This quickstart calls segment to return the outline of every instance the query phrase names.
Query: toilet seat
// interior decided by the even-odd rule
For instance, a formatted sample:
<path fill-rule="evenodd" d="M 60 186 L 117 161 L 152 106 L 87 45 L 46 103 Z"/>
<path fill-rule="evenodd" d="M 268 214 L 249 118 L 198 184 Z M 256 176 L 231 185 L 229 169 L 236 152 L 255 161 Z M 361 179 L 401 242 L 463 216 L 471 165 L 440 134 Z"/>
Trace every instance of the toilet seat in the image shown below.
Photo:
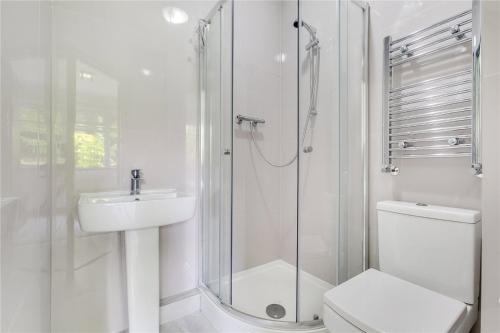
<path fill-rule="evenodd" d="M 464 303 L 374 269 L 369 269 L 326 293 L 324 297 L 325 309 L 324 317 L 326 326 L 333 332 L 341 330 L 354 332 L 358 329 L 367 332 L 453 332 L 464 330 L 465 322 L 471 322 L 471 316 L 477 315 L 477 308 L 467 307 Z M 344 320 L 343 324 L 338 320 Z M 335 325 L 333 328 L 328 326 Z"/>

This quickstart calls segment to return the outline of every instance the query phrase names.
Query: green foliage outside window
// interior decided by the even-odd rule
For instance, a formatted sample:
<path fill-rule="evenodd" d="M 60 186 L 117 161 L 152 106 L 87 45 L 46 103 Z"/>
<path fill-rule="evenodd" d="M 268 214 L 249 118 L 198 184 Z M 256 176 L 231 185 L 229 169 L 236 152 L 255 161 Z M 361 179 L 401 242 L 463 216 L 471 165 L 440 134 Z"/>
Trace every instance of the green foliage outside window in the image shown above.
<path fill-rule="evenodd" d="M 105 145 L 104 136 L 100 133 L 89 133 L 81 131 L 74 131 L 75 165 L 78 168 L 102 168 L 106 167 L 105 158 Z"/>
<path fill-rule="evenodd" d="M 15 119 L 14 120 L 13 132 L 14 142 L 18 141 L 18 145 L 15 146 L 18 150 L 20 164 L 24 166 L 40 166 L 46 164 L 49 156 L 49 125 L 46 118 L 47 113 L 46 111 L 28 107 L 21 107 L 15 110 L 14 115 Z"/>

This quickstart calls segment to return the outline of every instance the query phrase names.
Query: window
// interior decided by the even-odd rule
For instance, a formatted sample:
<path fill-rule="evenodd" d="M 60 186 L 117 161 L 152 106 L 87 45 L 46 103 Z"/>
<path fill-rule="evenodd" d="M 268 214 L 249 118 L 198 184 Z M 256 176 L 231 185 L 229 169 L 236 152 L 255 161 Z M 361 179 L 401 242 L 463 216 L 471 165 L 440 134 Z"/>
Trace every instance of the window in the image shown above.
<path fill-rule="evenodd" d="M 114 168 L 117 166 L 118 150 L 118 108 L 117 104 L 118 94 L 118 85 L 117 81 L 103 73 L 83 63 L 78 61 L 76 65 L 76 115 L 74 133 L 74 148 L 75 168 L 82 169 Z"/>

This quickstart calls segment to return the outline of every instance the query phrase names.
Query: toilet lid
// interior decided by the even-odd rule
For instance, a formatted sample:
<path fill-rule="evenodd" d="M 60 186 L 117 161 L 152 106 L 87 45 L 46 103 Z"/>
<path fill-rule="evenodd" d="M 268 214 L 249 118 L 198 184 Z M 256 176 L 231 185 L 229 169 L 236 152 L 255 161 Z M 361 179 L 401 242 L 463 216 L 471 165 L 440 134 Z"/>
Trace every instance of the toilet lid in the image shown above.
<path fill-rule="evenodd" d="M 327 292 L 324 297 L 324 302 L 347 321 L 364 331 L 377 332 L 450 332 L 458 326 L 466 313 L 466 305 L 456 300 L 374 269 L 370 269 Z"/>

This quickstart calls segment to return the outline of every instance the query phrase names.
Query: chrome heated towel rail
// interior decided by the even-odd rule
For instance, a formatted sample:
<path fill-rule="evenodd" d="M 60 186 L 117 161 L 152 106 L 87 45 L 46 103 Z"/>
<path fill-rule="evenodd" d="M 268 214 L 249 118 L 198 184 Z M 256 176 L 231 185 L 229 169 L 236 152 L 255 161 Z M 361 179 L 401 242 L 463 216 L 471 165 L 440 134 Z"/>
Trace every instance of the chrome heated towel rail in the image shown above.
<path fill-rule="evenodd" d="M 388 35 L 384 40 L 383 155 L 383 171 L 396 174 L 400 171 L 396 161 L 406 159 L 433 158 L 470 158 L 475 174 L 481 174 L 480 149 L 480 109 L 478 99 L 480 42 L 479 33 L 473 22 L 473 10 L 468 10 L 403 37 L 395 39 Z"/>

